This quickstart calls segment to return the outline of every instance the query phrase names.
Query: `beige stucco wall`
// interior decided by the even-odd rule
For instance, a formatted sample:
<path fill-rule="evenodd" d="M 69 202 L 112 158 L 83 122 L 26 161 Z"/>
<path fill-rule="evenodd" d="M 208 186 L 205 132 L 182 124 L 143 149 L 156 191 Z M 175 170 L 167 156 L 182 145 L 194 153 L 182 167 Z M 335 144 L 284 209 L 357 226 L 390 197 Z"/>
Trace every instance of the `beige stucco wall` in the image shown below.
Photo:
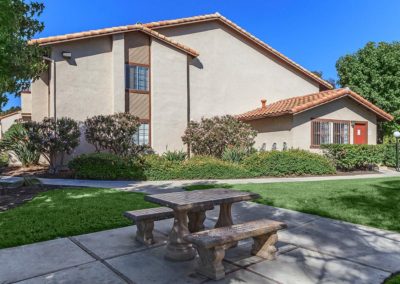
<path fill-rule="evenodd" d="M 294 116 L 293 121 L 293 127 L 292 132 L 293 142 L 292 146 L 295 148 L 309 149 L 311 144 L 311 118 L 319 118 L 339 120 L 362 121 L 368 122 L 368 144 L 376 144 L 377 138 L 377 124 L 376 115 L 362 106 L 358 104 L 351 99 L 347 98 L 343 98 L 299 114 Z M 353 129 L 351 126 L 350 137 L 350 143 L 353 144 Z"/>
<path fill-rule="evenodd" d="M 124 34 L 117 34 L 112 36 L 112 80 L 113 88 L 112 92 L 113 96 L 113 112 L 125 112 L 125 55 L 124 57 L 125 51 L 125 41 Z"/>
<path fill-rule="evenodd" d="M 21 95 L 21 112 L 25 114 L 33 113 L 32 112 L 32 97 L 31 93 L 22 92 Z"/>
<path fill-rule="evenodd" d="M 56 79 L 57 83 L 56 96 L 56 113 L 57 117 L 70 117 L 76 120 L 82 121 L 88 117 L 101 114 L 109 114 L 113 113 L 113 69 L 112 37 L 102 37 L 71 42 L 54 46 L 52 50 L 52 58 L 56 60 Z M 68 51 L 72 53 L 72 58 L 67 60 L 62 57 L 62 51 Z"/>
<path fill-rule="evenodd" d="M 318 84 L 310 81 L 297 73 L 290 70 L 285 66 L 262 53 L 259 49 L 245 41 L 217 22 L 207 22 L 197 24 L 160 29 L 158 31 L 198 51 L 200 55 L 194 62 L 190 68 L 191 108 L 191 118 L 197 120 L 204 116 L 208 116 L 227 114 L 238 114 L 259 107 L 261 98 L 265 98 L 270 103 L 281 99 L 320 91 Z"/>
<path fill-rule="evenodd" d="M 187 124 L 187 86 L 186 82 L 187 68 L 187 55 L 157 40 L 153 39 L 151 45 L 151 94 L 152 98 L 151 105 L 151 136 L 152 146 L 155 151 L 161 153 L 167 150 L 183 150 L 185 149 L 181 139 Z"/>
<path fill-rule="evenodd" d="M 48 71 L 45 71 L 39 78 L 32 83 L 31 88 L 31 93 L 32 97 L 31 101 L 32 109 L 32 120 L 39 121 L 48 116 L 48 85 L 49 80 Z"/>
<path fill-rule="evenodd" d="M 275 117 L 267 118 L 256 120 L 249 122 L 253 129 L 254 129 L 259 133 L 255 139 L 255 143 L 254 147 L 259 150 L 271 150 L 275 142 L 277 146 L 277 150 L 282 150 L 284 142 L 286 142 L 288 146 L 292 145 L 292 138 L 291 134 L 292 122 L 292 116 L 286 115 L 288 116 Z"/>

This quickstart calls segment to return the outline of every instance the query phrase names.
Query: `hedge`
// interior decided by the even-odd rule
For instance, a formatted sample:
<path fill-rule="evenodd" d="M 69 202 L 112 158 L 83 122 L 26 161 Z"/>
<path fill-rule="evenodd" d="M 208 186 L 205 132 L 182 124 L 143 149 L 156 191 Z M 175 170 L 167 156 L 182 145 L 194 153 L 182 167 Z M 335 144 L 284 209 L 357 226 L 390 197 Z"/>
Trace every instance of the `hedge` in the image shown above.
<path fill-rule="evenodd" d="M 130 159 L 126 159 L 110 153 L 93 153 L 89 154 L 84 154 L 70 161 L 68 165 L 70 169 L 74 171 L 76 178 L 105 180 L 128 179 L 144 179 L 143 170 L 142 165 L 137 161 Z"/>
<path fill-rule="evenodd" d="M 76 158 L 69 163 L 70 168 L 75 172 L 75 176 L 79 178 L 96 179 L 136 179 L 159 180 L 188 179 L 216 179 L 245 178 L 267 176 L 321 175 L 326 174 L 335 174 L 335 169 L 330 161 L 326 158 L 320 155 L 300 150 L 291 150 L 282 152 L 276 151 L 255 153 L 246 158 L 240 163 L 236 163 L 223 160 L 208 156 L 196 156 L 183 161 L 172 159 L 168 159 L 164 156 L 152 155 L 145 156 L 140 159 L 124 159 L 112 154 L 103 153 L 91 154 L 87 154 Z"/>
<path fill-rule="evenodd" d="M 239 165 L 221 160 L 213 157 L 205 156 L 196 156 L 182 162 L 177 161 L 173 162 L 156 155 L 145 156 L 144 169 L 144 174 L 148 180 L 154 180 L 185 179 L 217 179 L 240 178 L 244 178 L 252 175 L 243 167 Z"/>
<path fill-rule="evenodd" d="M 303 150 L 289 150 L 287 151 L 274 151 L 255 153 L 244 160 L 244 166 L 250 171 L 253 176 L 285 176 L 316 175 L 333 174 L 336 172 L 332 163 L 326 158 L 318 154 Z"/>
<path fill-rule="evenodd" d="M 395 145 L 391 144 L 371 145 L 361 145 L 339 144 L 333 144 L 329 145 L 323 145 L 320 147 L 324 150 L 324 155 L 333 162 L 338 169 L 346 171 L 372 169 L 379 165 L 383 165 L 391 167 L 394 167 L 396 163 L 395 158 Z"/>

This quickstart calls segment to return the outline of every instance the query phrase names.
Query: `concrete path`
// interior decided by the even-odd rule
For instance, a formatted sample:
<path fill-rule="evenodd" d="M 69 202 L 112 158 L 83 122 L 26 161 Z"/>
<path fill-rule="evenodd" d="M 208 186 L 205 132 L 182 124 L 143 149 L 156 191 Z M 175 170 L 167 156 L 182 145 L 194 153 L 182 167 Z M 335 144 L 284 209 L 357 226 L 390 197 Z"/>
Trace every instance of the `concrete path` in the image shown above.
<path fill-rule="evenodd" d="M 400 173 L 392 170 L 384 170 L 378 173 L 369 174 L 349 175 L 326 176 L 312 177 L 298 177 L 276 178 L 257 178 L 251 179 L 199 180 L 181 180 L 159 181 L 113 181 L 91 180 L 67 179 L 54 179 L 42 178 L 40 179 L 43 183 L 48 185 L 77 186 L 87 187 L 110 188 L 120 189 L 124 190 L 144 192 L 150 194 L 162 193 L 178 191 L 182 191 L 185 186 L 203 184 L 234 184 L 257 183 L 268 183 L 289 182 L 312 181 L 338 180 L 355 179 L 383 178 L 384 177 L 400 177 Z M 20 179 L 19 177 L 0 176 L 0 182 L 14 182 Z"/>
<path fill-rule="evenodd" d="M 286 222 L 290 228 L 279 233 L 279 255 L 276 261 L 268 261 L 249 255 L 251 240 L 241 242 L 239 246 L 227 252 L 224 263 L 227 274 L 225 279 L 216 283 L 297 283 L 381 283 L 393 273 L 400 271 L 400 234 L 342 222 L 284 209 L 275 208 L 250 202 L 241 202 L 233 206 L 233 216 L 235 223 L 262 218 L 276 219 Z M 136 227 L 134 226 L 60 239 L 18 247 L 0 250 L 0 283 L 92 283 L 215 283 L 208 279 L 195 273 L 195 261 L 179 262 L 164 261 L 165 244 L 168 233 L 172 226 L 172 219 L 155 223 L 157 243 L 149 248 L 141 245 L 134 240 Z M 207 213 L 206 227 L 212 227 L 217 219 L 219 207 Z"/>

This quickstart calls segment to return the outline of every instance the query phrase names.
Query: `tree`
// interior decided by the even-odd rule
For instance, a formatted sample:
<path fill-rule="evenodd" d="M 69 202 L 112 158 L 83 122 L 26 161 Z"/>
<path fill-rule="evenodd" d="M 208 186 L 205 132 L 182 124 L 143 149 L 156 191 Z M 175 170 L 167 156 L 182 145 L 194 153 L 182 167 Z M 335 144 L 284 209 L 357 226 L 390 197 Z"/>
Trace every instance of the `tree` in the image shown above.
<path fill-rule="evenodd" d="M 6 93 L 13 93 L 19 96 L 21 91 L 29 87 L 31 79 L 36 79 L 46 69 L 46 65 L 42 58 L 47 53 L 46 49 L 40 47 L 36 44 L 28 44 L 28 41 L 37 33 L 42 31 L 45 25 L 36 18 L 42 13 L 44 8 L 43 4 L 36 2 L 25 3 L 23 0 L 1 0 L 0 3 L 0 110 L 8 101 Z"/>
<path fill-rule="evenodd" d="M 139 118 L 129 113 L 117 113 L 112 115 L 99 115 L 86 119 L 84 123 L 85 127 L 85 137 L 87 141 L 95 147 L 96 151 L 105 150 L 120 156 L 135 156 L 148 149 L 146 146 L 135 145 L 133 138 L 140 125 L 140 121 Z"/>
<path fill-rule="evenodd" d="M 336 80 L 332 78 L 324 78 L 323 73 L 322 71 L 315 70 L 310 72 L 317 76 L 326 81 L 330 84 L 331 84 L 333 88 L 336 88 Z"/>
<path fill-rule="evenodd" d="M 346 55 L 342 57 L 337 61 L 336 66 L 339 78 L 339 84 L 343 87 L 348 87 L 387 112 L 393 115 L 395 118 L 393 122 L 383 123 L 383 134 L 387 136 L 391 136 L 394 129 L 399 127 L 400 119 L 400 42 L 387 43 L 383 42 L 377 43 L 369 42 L 364 47 L 353 54 Z"/>
<path fill-rule="evenodd" d="M 48 162 L 50 167 L 50 172 L 54 173 L 57 172 L 59 165 L 63 165 L 64 158 L 65 154 L 71 154 L 74 149 L 79 145 L 80 133 L 79 126 L 77 122 L 70 118 L 61 118 L 56 120 L 53 118 L 46 118 L 41 122 L 33 122 L 35 121 L 26 122 L 24 125 L 28 132 L 29 139 L 35 143 L 39 148 L 39 151 Z"/>
<path fill-rule="evenodd" d="M 236 147 L 248 150 L 254 145 L 254 139 L 257 134 L 255 130 L 252 129 L 250 125 L 242 122 L 232 116 L 226 115 L 220 117 L 216 116 L 211 118 L 202 118 L 200 122 L 191 121 L 182 138 L 184 144 L 188 145 L 193 153 L 199 155 L 208 155 L 220 158 L 227 147 Z"/>

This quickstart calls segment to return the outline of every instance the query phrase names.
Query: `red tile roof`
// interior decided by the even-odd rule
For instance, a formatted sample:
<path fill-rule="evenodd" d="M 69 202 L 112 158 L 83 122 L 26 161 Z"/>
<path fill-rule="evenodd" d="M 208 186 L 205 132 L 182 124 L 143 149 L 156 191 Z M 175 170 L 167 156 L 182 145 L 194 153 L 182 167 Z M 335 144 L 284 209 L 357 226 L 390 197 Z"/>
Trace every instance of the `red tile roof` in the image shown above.
<path fill-rule="evenodd" d="M 172 20 L 167 20 L 148 23 L 143 25 L 149 28 L 154 29 L 172 26 L 201 22 L 213 20 L 217 20 L 223 23 L 237 32 L 245 38 L 249 40 L 275 56 L 286 63 L 302 73 L 303 74 L 329 89 L 332 89 L 332 85 L 293 61 L 264 42 L 245 30 L 239 26 L 218 13 L 214 13 L 216 14 L 211 14 L 178 19 Z"/>
<path fill-rule="evenodd" d="M 75 33 L 57 36 L 53 36 L 45 38 L 34 39 L 28 42 L 31 44 L 38 44 L 43 46 L 53 44 L 94 37 L 122 33 L 130 31 L 139 31 L 145 33 L 166 43 L 173 46 L 178 49 L 183 51 L 189 54 L 194 57 L 196 57 L 200 54 L 197 51 L 189 47 L 167 37 L 143 25 L 139 24 L 134 24 L 136 25 L 131 25 L 108 28 Z"/>
<path fill-rule="evenodd" d="M 248 40 L 254 43 L 260 47 L 295 69 L 309 78 L 317 82 L 328 89 L 332 89 L 332 85 L 293 61 L 267 44 L 262 41 L 218 13 L 204 15 L 191 17 L 172 20 L 168 20 L 153 22 L 145 24 L 140 24 L 123 26 L 89 31 L 37 39 L 31 40 L 30 43 L 36 43 L 42 45 L 46 45 L 80 39 L 124 32 L 136 30 L 141 30 L 186 52 L 195 57 L 199 55 L 198 52 L 186 46 L 166 37 L 154 31 L 154 29 L 200 22 L 217 20 L 234 30 Z"/>
<path fill-rule="evenodd" d="M 393 120 L 393 116 L 387 113 L 353 91 L 344 88 L 340 89 L 330 90 L 303 96 L 294 97 L 278 101 L 269 105 L 238 115 L 237 118 L 244 121 L 249 121 L 269 117 L 274 117 L 289 114 L 294 114 L 299 113 L 335 100 L 344 97 L 349 97 L 370 110 L 384 120 L 389 121 Z"/>

